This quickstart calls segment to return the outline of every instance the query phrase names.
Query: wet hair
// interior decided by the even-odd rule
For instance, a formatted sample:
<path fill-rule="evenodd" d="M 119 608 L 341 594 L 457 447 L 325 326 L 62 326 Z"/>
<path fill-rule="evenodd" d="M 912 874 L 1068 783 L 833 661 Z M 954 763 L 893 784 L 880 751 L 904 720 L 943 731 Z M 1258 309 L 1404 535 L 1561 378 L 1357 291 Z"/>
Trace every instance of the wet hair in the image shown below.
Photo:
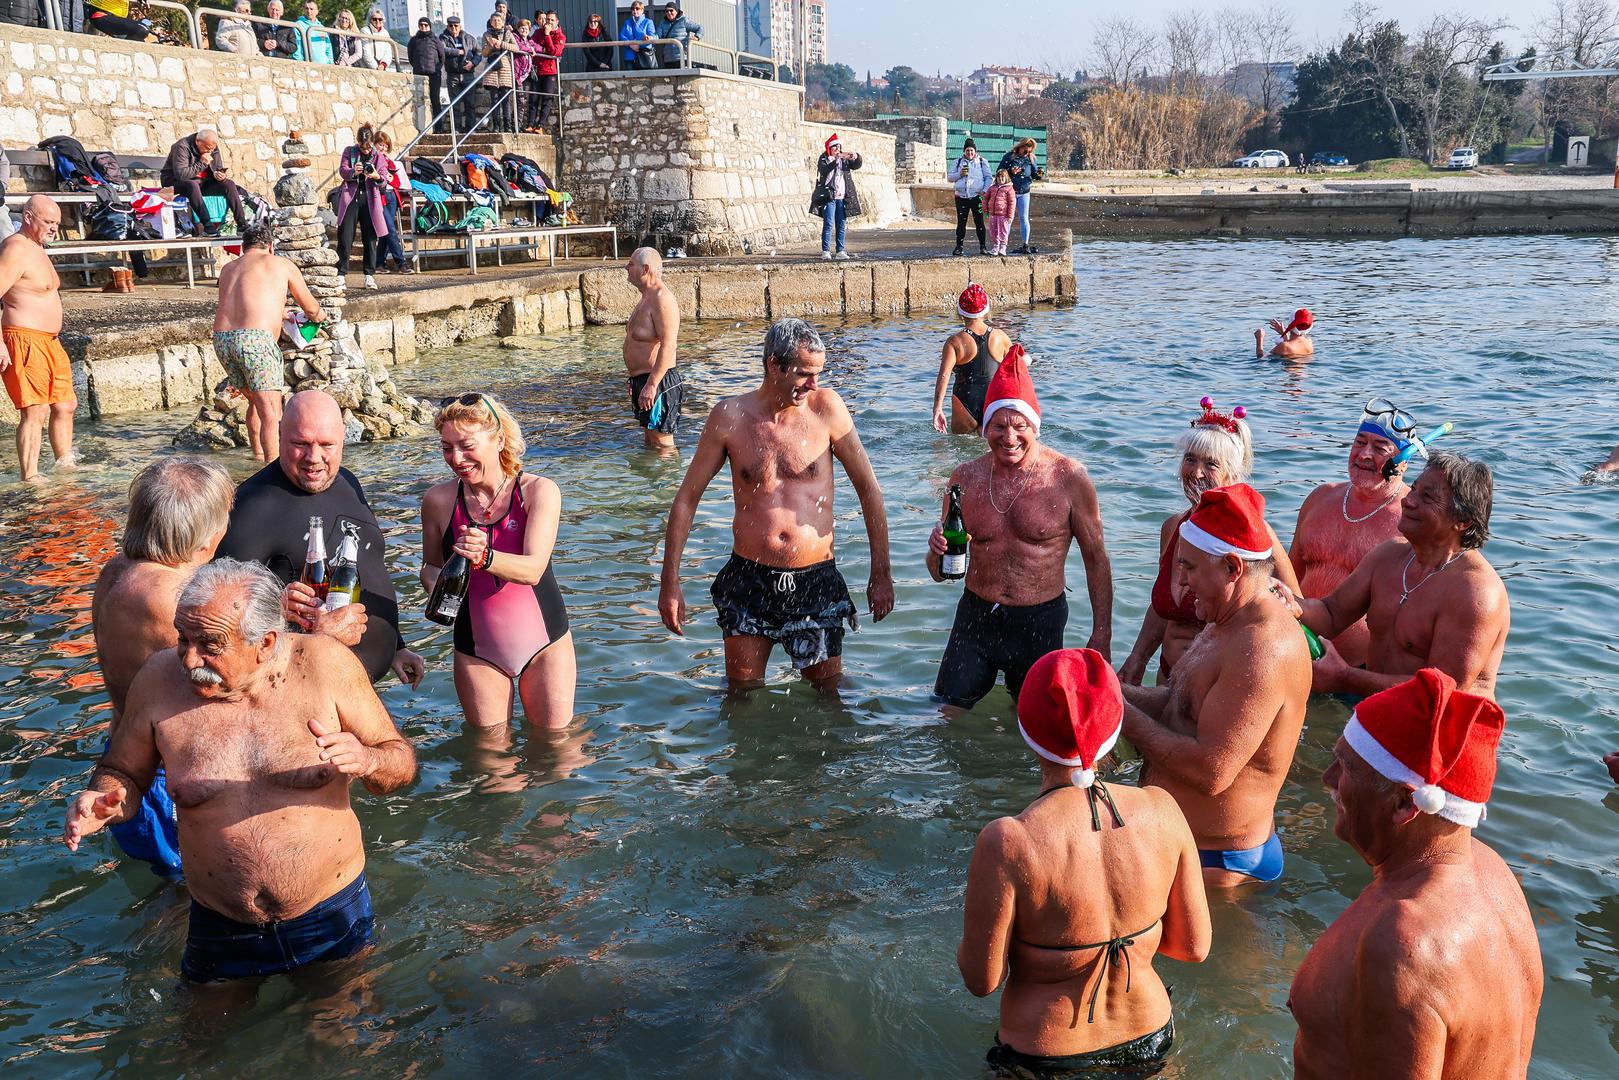
<path fill-rule="evenodd" d="M 503 475 L 510 477 L 520 474 L 526 445 L 521 429 L 512 414 L 492 395 L 480 393 L 475 404 L 462 404 L 460 399 L 454 399 L 439 409 L 433 421 L 435 429 L 441 432 L 444 426 L 451 423 L 497 433 L 503 437 L 503 445 L 500 451 L 500 463 Z"/>
<path fill-rule="evenodd" d="M 1276 565 L 1273 555 L 1262 559 L 1243 559 L 1245 575 L 1262 575 L 1266 577 L 1274 577 Z"/>
<path fill-rule="evenodd" d="M 779 370 L 786 371 L 797 362 L 799 352 L 804 349 L 818 353 L 825 353 L 825 348 L 822 338 L 816 330 L 801 319 L 789 317 L 778 320 L 771 327 L 764 338 L 764 360 L 768 363 L 773 362 Z"/>
<path fill-rule="evenodd" d="M 276 574 L 260 563 L 221 558 L 203 565 L 194 572 L 182 588 L 177 605 L 177 611 L 196 610 L 208 605 L 223 589 L 240 588 L 247 594 L 237 626 L 242 641 L 255 644 L 268 634 L 286 630 L 281 606 L 282 582 Z"/>
<path fill-rule="evenodd" d="M 1214 459 L 1224 474 L 1226 484 L 1246 482 L 1252 472 L 1253 452 L 1251 430 L 1244 419 L 1235 419 L 1238 433 L 1234 435 L 1211 425 L 1189 426 L 1177 439 L 1175 445 L 1177 470 L 1180 462 L 1188 452 Z"/>
<path fill-rule="evenodd" d="M 1493 476 L 1488 466 L 1458 454 L 1437 451 L 1430 454 L 1427 467 L 1439 470 L 1446 478 L 1451 492 L 1450 513 L 1456 520 L 1469 522 L 1459 538 L 1463 549 L 1480 549 L 1489 539 L 1489 522 L 1493 504 Z"/>
<path fill-rule="evenodd" d="M 122 555 L 132 560 L 157 562 L 171 567 L 185 562 L 212 536 L 225 530 L 234 498 L 234 486 L 227 471 L 216 463 L 189 456 L 174 456 L 157 461 L 143 468 L 130 483 L 128 518 L 122 545 Z"/>
<path fill-rule="evenodd" d="M 242 247 L 246 249 L 257 248 L 272 249 L 274 240 L 275 232 L 274 224 L 267 220 L 260 222 L 256 222 L 243 231 L 241 235 Z"/>

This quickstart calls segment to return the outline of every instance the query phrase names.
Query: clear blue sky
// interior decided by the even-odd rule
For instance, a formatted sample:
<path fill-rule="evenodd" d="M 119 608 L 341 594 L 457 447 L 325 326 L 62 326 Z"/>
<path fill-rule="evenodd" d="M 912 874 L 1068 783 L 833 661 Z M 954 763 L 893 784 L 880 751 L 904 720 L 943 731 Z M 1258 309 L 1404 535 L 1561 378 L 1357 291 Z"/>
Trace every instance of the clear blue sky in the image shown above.
<path fill-rule="evenodd" d="M 831 60 L 847 64 L 863 77 L 868 68 L 875 74 L 905 63 L 925 73 L 965 74 L 984 64 L 1009 64 L 1071 71 L 1087 65 L 1091 34 L 1098 20 L 1125 14 L 1151 27 L 1173 12 L 1195 7 L 1211 16 L 1221 7 L 1254 8 L 1260 3 L 1200 3 L 1184 0 L 942 0 L 827 0 Z M 1546 0 L 1402 0 L 1381 7 L 1410 31 L 1435 12 L 1464 10 L 1473 15 L 1516 24 L 1502 36 L 1509 46 L 1524 44 L 1530 37 L 1529 28 L 1548 6 Z M 1341 38 L 1349 2 L 1342 0 L 1311 3 L 1300 0 L 1279 0 L 1279 6 L 1291 12 L 1298 40 L 1306 49 Z M 480 30 L 493 8 L 493 0 L 467 0 L 467 25 Z M 578 28 L 564 27 L 572 39 Z M 615 1 L 603 0 L 604 12 Z"/>

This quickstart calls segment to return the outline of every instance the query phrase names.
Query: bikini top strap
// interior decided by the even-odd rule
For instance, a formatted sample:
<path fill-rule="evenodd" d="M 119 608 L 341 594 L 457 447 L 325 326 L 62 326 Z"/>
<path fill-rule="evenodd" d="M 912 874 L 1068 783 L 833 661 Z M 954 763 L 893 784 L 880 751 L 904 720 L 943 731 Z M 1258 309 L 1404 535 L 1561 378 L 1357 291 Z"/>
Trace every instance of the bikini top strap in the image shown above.
<path fill-rule="evenodd" d="M 1120 828 L 1124 827 L 1125 823 L 1104 783 L 1098 779 L 1086 790 L 1090 809 L 1093 831 L 1100 831 L 1100 818 L 1097 804 L 1099 800 L 1106 805 L 1110 813 L 1115 827 Z"/>

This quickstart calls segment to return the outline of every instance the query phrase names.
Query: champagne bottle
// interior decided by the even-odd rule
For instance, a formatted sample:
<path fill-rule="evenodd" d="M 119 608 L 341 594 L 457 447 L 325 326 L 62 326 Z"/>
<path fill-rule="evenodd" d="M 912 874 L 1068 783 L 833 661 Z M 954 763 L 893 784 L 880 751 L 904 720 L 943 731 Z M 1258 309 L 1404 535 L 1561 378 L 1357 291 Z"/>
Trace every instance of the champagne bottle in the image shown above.
<path fill-rule="evenodd" d="M 358 537 L 356 527 L 351 523 L 345 523 L 342 527 L 342 536 L 337 553 L 330 566 L 330 582 L 324 606 L 328 612 L 360 601 L 360 579 L 358 563 Z"/>
<path fill-rule="evenodd" d="M 1301 622 L 1300 625 L 1308 644 L 1311 661 L 1319 660 L 1325 654 L 1325 647 L 1318 635 L 1307 626 Z"/>
<path fill-rule="evenodd" d="M 965 576 L 968 559 L 968 534 L 965 527 L 961 510 L 961 489 L 959 485 L 953 485 L 949 488 L 947 513 L 942 526 L 942 532 L 948 548 L 940 561 L 941 578 L 949 580 L 961 579 Z"/>
<path fill-rule="evenodd" d="M 331 573 L 326 551 L 322 516 L 312 516 L 309 520 L 307 536 L 306 560 L 300 578 L 301 582 L 315 592 L 317 603 L 324 604 L 328 593 Z"/>
<path fill-rule="evenodd" d="M 436 582 L 425 613 L 430 620 L 443 625 L 453 625 L 469 587 L 472 567 L 469 560 L 458 553 L 453 553 L 448 562 L 444 565 Z"/>

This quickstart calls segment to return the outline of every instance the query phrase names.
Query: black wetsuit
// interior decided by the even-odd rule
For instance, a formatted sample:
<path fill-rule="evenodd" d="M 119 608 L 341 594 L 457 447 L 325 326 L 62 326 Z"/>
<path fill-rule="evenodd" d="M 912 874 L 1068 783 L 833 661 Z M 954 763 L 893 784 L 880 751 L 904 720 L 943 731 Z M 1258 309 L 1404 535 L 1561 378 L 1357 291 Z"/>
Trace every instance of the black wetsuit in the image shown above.
<path fill-rule="evenodd" d="M 327 552 L 336 552 L 342 523 L 351 522 L 358 527 L 361 600 L 366 609 L 367 627 L 355 650 L 373 683 L 389 671 L 394 654 L 404 645 L 398 630 L 399 612 L 393 584 L 383 560 L 385 540 L 356 478 L 346 469 L 339 469 L 337 478 L 325 491 L 310 494 L 294 484 L 274 460 L 238 486 L 227 532 L 215 556 L 263 563 L 287 584 L 300 577 L 307 549 L 306 535 L 310 516 L 322 517 Z"/>
<path fill-rule="evenodd" d="M 959 401 L 975 422 L 981 424 L 990 380 L 998 366 L 991 354 L 988 343 L 990 329 L 981 334 L 966 331 L 975 343 L 975 353 L 972 359 L 966 363 L 957 365 L 954 374 L 953 396 Z"/>

